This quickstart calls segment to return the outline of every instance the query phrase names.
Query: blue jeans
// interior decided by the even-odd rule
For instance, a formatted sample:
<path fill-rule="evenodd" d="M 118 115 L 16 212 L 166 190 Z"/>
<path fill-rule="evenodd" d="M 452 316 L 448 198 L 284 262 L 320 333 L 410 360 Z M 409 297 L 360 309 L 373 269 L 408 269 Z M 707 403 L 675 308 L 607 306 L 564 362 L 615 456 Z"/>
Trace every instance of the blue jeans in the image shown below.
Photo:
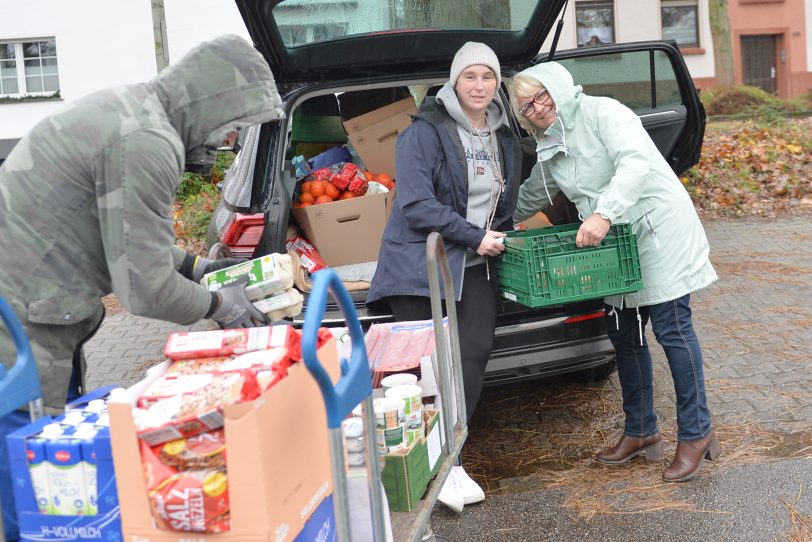
<path fill-rule="evenodd" d="M 655 338 L 663 349 L 668 360 L 676 394 L 678 439 L 685 442 L 698 440 L 706 436 L 711 431 L 711 419 L 705 390 L 702 352 L 691 321 L 690 295 L 662 303 L 639 308 L 640 322 L 636 308 L 614 309 L 618 317 L 607 307 L 607 327 L 609 337 L 616 351 L 619 380 L 621 384 L 625 417 L 624 435 L 635 437 L 645 437 L 657 433 L 657 417 L 654 409 L 652 360 L 645 335 L 645 329 L 650 319 Z"/>

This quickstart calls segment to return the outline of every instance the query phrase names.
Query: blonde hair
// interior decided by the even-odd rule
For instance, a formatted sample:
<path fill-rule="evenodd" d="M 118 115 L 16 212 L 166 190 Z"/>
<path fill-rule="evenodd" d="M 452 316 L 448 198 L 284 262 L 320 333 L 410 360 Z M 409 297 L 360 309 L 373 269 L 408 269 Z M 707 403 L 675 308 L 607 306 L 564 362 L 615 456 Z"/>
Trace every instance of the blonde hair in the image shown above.
<path fill-rule="evenodd" d="M 519 112 L 520 106 L 518 102 L 520 98 L 532 98 L 538 92 L 544 88 L 538 80 L 528 75 L 525 75 L 520 73 L 513 78 L 509 86 L 509 95 L 510 105 L 519 124 L 532 135 L 536 136 L 538 132 L 538 128 Z"/>

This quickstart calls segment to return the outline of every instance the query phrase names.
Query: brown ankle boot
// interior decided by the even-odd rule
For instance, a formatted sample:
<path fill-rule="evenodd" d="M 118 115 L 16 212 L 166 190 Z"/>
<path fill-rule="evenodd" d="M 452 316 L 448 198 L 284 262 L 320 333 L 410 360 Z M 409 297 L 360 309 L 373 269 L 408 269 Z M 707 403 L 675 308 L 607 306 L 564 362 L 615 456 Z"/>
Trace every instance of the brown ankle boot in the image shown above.
<path fill-rule="evenodd" d="M 598 453 L 595 458 L 598 462 L 615 465 L 625 464 L 635 457 L 641 456 L 647 461 L 661 461 L 663 458 L 663 446 L 661 434 L 657 433 L 656 434 L 642 438 L 623 435 L 615 446 L 604 450 Z"/>
<path fill-rule="evenodd" d="M 665 482 L 681 482 L 689 480 L 697 475 L 704 459 L 715 460 L 721 453 L 720 443 L 713 430 L 707 436 L 699 440 L 691 442 L 678 442 L 676 453 L 674 459 L 670 465 L 663 473 L 662 477 Z"/>

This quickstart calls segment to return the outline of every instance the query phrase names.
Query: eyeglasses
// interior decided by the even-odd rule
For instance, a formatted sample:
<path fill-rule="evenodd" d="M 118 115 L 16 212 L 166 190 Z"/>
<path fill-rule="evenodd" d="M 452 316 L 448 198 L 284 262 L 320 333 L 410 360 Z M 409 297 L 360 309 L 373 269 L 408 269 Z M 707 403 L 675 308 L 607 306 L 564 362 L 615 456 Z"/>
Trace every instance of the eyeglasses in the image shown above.
<path fill-rule="evenodd" d="M 519 109 L 519 113 L 524 117 L 528 117 L 536 111 L 536 105 L 542 105 L 547 102 L 550 98 L 549 94 L 546 88 L 536 93 L 532 100 L 523 106 Z"/>

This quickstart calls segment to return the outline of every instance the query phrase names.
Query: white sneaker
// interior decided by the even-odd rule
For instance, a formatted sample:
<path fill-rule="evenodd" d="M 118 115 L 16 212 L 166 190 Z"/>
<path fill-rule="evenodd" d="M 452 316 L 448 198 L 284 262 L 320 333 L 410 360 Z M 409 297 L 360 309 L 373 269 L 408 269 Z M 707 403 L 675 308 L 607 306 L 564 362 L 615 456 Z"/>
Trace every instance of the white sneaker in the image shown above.
<path fill-rule="evenodd" d="M 485 497 L 484 491 L 464 470 L 462 466 L 453 466 L 449 475 L 449 479 L 453 480 L 458 494 L 462 496 L 464 504 L 471 504 L 483 501 Z"/>
<path fill-rule="evenodd" d="M 438 496 L 438 500 L 457 513 L 461 513 L 464 506 L 464 499 L 452 477 L 453 471 L 449 473 L 449 474 Z"/>

